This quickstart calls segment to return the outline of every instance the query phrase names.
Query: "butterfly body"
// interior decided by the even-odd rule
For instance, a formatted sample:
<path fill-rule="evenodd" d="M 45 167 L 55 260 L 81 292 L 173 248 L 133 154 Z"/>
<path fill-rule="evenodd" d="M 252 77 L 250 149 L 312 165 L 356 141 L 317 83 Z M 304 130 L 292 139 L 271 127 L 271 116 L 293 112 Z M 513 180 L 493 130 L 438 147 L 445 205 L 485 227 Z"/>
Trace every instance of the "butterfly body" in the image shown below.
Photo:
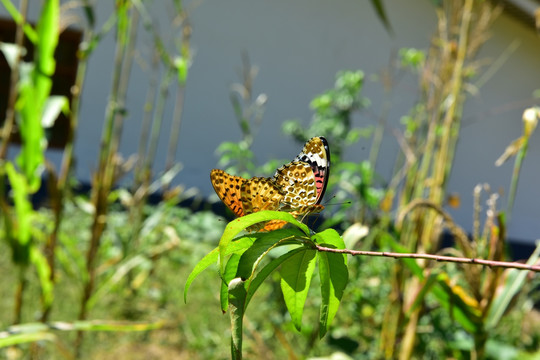
<path fill-rule="evenodd" d="M 303 150 L 293 161 L 278 168 L 273 177 L 255 177 L 247 179 L 229 174 L 219 169 L 213 169 L 210 175 L 212 184 L 219 197 L 232 212 L 238 217 L 264 210 L 276 210 L 288 212 L 297 217 L 319 212 L 323 210 L 324 206 L 320 205 L 328 181 L 330 162 L 330 154 L 328 144 L 324 137 L 316 137 L 309 140 L 304 146 Z M 247 230 L 261 230 L 268 231 L 281 228 L 287 223 L 283 221 L 270 221 L 265 224 L 252 226 Z"/>

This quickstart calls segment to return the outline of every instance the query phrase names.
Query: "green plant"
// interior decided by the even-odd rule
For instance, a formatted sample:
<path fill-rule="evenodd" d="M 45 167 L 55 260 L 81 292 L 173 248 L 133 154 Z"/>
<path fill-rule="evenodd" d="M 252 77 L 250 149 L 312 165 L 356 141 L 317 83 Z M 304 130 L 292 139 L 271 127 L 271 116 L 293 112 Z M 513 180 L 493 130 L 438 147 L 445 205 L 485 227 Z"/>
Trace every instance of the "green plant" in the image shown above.
<path fill-rule="evenodd" d="M 147 278 L 140 273 L 132 279 L 132 274 L 147 267 L 169 248 L 158 249 L 154 247 L 134 250 L 147 235 L 149 219 L 156 219 L 144 211 L 149 194 L 163 189 L 166 200 L 163 211 L 172 208 L 177 202 L 181 188 L 170 189 L 170 181 L 179 170 L 179 166 L 173 166 L 177 144 L 184 87 L 190 62 L 189 42 L 190 28 L 180 2 L 172 1 L 179 17 L 183 35 L 171 50 L 152 24 L 146 5 L 138 0 L 116 2 L 115 10 L 100 29 L 95 29 L 95 5 L 83 0 L 80 4 L 86 25 L 79 51 L 79 63 L 71 103 L 64 98 L 50 96 L 55 65 L 54 54 L 60 31 L 60 3 L 56 0 L 44 1 L 36 29 L 26 23 L 26 13 L 30 4 L 25 0 L 21 1 L 19 10 L 8 0 L 1 1 L 17 24 L 16 45 L 2 44 L 0 49 L 9 61 L 12 74 L 7 116 L 2 128 L 0 151 L 0 202 L 2 225 L 1 232 L 13 251 L 13 265 L 19 277 L 19 284 L 15 296 L 14 323 L 18 324 L 22 319 L 27 282 L 29 268 L 37 272 L 41 288 L 41 322 L 47 322 L 53 307 L 58 262 L 66 266 L 67 253 L 75 259 L 76 267 L 71 272 L 82 275 L 77 279 L 83 284 L 78 319 L 84 324 L 89 312 L 106 289 L 116 286 L 116 281 L 126 281 L 130 286 Z M 73 199 L 71 192 L 71 176 L 81 93 L 86 75 L 87 61 L 102 39 L 113 27 L 116 31 L 116 48 L 109 106 L 105 118 L 98 166 L 93 178 L 90 202 L 80 198 Z M 123 190 L 113 190 L 119 178 L 130 170 L 130 163 L 122 161 L 118 152 L 126 111 L 124 105 L 134 56 L 139 17 L 143 18 L 145 28 L 151 33 L 158 56 L 154 64 L 154 69 L 167 68 L 162 78 L 161 93 L 154 114 L 154 125 L 149 139 L 143 130 L 139 162 L 136 170 L 133 194 Z M 110 210 L 119 199 L 130 208 L 130 234 L 121 234 L 122 258 L 116 261 L 106 274 L 100 273 L 99 268 L 104 251 L 111 248 L 111 239 L 104 239 L 109 222 L 115 222 L 115 216 L 109 216 Z M 163 108 L 171 83 L 176 83 L 179 88 L 165 171 L 153 182 L 151 165 L 156 155 L 157 138 L 162 128 Z M 70 124 L 61 167 L 58 173 L 45 158 L 46 141 L 45 129 L 53 123 L 61 110 L 68 116 Z M 80 230 L 77 239 L 84 240 L 84 233 L 90 240 L 85 251 L 66 242 L 62 229 L 71 200 L 85 205 L 93 220 Z M 47 188 L 53 217 L 44 217 L 31 205 L 31 196 L 40 188 L 43 176 L 47 176 Z M 22 142 L 21 152 L 16 164 L 8 159 L 7 152 L 16 120 Z M 35 46 L 35 60 L 28 64 L 21 61 L 24 36 Z M 75 346 L 76 357 L 80 355 L 84 326 L 76 326 L 71 329 L 79 332 Z M 39 356 L 39 346 L 34 346 L 33 356 Z M 170 55 L 177 50 L 178 55 Z M 7 183 L 11 186 L 9 194 Z M 159 76 L 156 70 L 154 78 Z"/>
<path fill-rule="evenodd" d="M 324 337 L 336 313 L 348 280 L 347 261 L 346 255 L 316 252 L 315 244 L 338 249 L 344 249 L 344 242 L 334 230 L 329 229 L 314 235 L 307 226 L 299 222 L 291 215 L 283 212 L 262 211 L 239 218 L 229 225 L 221 238 L 219 246 L 201 260 L 187 279 L 185 287 L 185 301 L 189 287 L 196 276 L 218 259 L 220 275 L 223 281 L 220 294 L 222 311 L 230 310 L 232 336 L 231 341 L 231 351 L 233 359 L 242 359 L 243 318 L 249 302 L 261 284 L 276 268 L 280 267 L 281 287 L 288 311 L 297 330 L 301 329 L 303 311 L 316 263 L 318 262 L 321 294 L 319 336 Z M 278 230 L 266 233 L 236 237 L 244 229 L 257 223 L 269 220 L 283 220 L 295 225 L 297 229 Z M 271 259 L 271 251 L 285 245 L 290 250 Z"/>
<path fill-rule="evenodd" d="M 59 1 L 46 1 L 43 6 L 36 30 L 24 25 L 24 17 L 18 21 L 17 42 L 14 46 L 4 45 L 2 50 L 9 61 L 12 73 L 9 104 L 10 108 L 3 126 L 0 163 L 0 204 L 4 225 L 4 235 L 11 247 L 13 255 L 13 263 L 18 272 L 19 284 L 15 296 L 15 306 L 14 323 L 20 323 L 27 272 L 31 265 L 39 275 L 42 291 L 42 308 L 47 309 L 53 301 L 53 285 L 48 258 L 36 244 L 32 230 L 35 214 L 29 199 L 41 186 L 41 176 L 45 163 L 44 153 L 46 140 L 44 134 L 44 121 L 48 112 L 53 119 L 65 108 L 65 101 L 50 97 L 52 82 L 51 77 L 55 69 L 54 53 L 58 40 L 58 31 Z M 15 120 L 15 114 L 19 117 L 18 125 L 20 130 L 22 143 L 21 152 L 15 164 L 7 159 L 7 150 Z M 25 64 L 21 62 L 23 30 L 35 46 L 35 57 L 32 63 Z M 14 208 L 10 207 L 6 198 L 6 175 L 11 187 Z M 4 2 L 13 14 L 18 14 L 15 8 Z"/>

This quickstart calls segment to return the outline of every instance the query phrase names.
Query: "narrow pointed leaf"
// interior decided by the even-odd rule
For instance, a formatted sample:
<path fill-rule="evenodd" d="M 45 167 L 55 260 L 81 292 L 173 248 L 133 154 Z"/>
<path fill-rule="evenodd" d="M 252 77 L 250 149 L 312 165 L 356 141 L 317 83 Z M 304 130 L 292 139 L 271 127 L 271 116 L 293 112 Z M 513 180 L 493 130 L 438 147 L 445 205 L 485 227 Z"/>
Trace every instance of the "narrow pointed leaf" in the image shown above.
<path fill-rule="evenodd" d="M 303 233 L 297 229 L 281 229 L 273 231 L 259 234 L 262 236 L 258 240 L 253 243 L 253 245 L 242 254 L 242 258 L 239 265 L 237 276 L 246 279 L 250 278 L 253 274 L 256 266 L 270 250 L 278 246 L 282 246 L 295 243 L 295 239 L 303 236 Z M 296 233 L 296 235 L 291 235 L 291 233 Z"/>
<path fill-rule="evenodd" d="M 427 293 L 428 293 L 437 282 L 439 273 L 432 270 L 426 278 L 422 280 L 423 283 L 420 290 L 416 295 L 413 303 L 407 311 L 408 315 L 419 307 L 423 302 Z"/>
<path fill-rule="evenodd" d="M 222 279 L 222 284 L 220 294 L 220 301 L 222 313 L 227 311 L 229 298 L 228 288 L 231 281 L 238 276 L 236 276 L 238 269 L 238 265 L 240 261 L 241 255 L 236 253 L 229 258 L 226 265 L 224 270 L 221 275 Z"/>
<path fill-rule="evenodd" d="M 441 306 L 468 332 L 473 333 L 478 330 L 482 324 L 481 311 L 475 306 L 467 303 L 466 299 L 461 296 L 459 288 L 452 285 L 452 282 L 446 273 L 442 273 L 437 277 L 438 283 L 433 289 L 432 291 Z"/>
<path fill-rule="evenodd" d="M 269 263 L 267 264 L 258 272 L 253 277 L 251 281 L 246 282 L 247 296 L 246 303 L 246 307 L 257 290 L 267 277 L 278 267 L 285 261 L 291 257 L 306 250 L 303 248 L 297 248 L 286 253 L 274 259 Z"/>
<path fill-rule="evenodd" d="M 247 295 L 244 285 L 244 281 L 239 278 L 235 278 L 230 282 L 228 290 L 229 296 L 229 306 L 231 322 L 231 354 L 233 359 L 242 359 L 242 351 L 243 319 L 245 308 L 245 303 Z"/>
<path fill-rule="evenodd" d="M 341 254 L 326 252 L 320 252 L 319 257 L 319 273 L 321 284 L 321 300 L 320 321 L 319 336 L 322 338 L 328 331 L 331 323 L 336 314 L 345 289 L 348 282 L 348 277 L 347 258 L 345 254 Z M 343 240 L 334 229 L 328 229 L 314 236 L 316 240 L 320 245 L 331 248 L 343 249 L 345 245 Z"/>
<path fill-rule="evenodd" d="M 479 324 L 477 314 L 471 312 L 465 307 L 455 306 L 455 300 L 451 290 L 446 283 L 447 275 L 444 273 L 437 276 L 437 285 L 431 287 L 431 292 L 436 298 L 440 305 L 450 313 L 453 319 L 454 319 L 470 333 L 477 331 Z M 421 267 L 420 267 L 415 259 L 400 259 L 414 275 L 418 277 L 421 281 L 425 281 L 425 276 Z M 407 249 L 396 241 L 392 236 L 386 234 L 382 239 L 396 252 L 406 253 Z"/>
<path fill-rule="evenodd" d="M 300 252 L 286 260 L 282 265 L 280 270 L 281 280 L 281 287 L 286 305 L 291 317 L 293 323 L 296 329 L 300 332 L 303 311 L 309 288 L 315 267 L 317 255 L 317 251 L 310 249 L 306 249 L 302 252 Z"/>
<path fill-rule="evenodd" d="M 510 303 L 519 290 L 523 287 L 527 279 L 528 271 L 513 269 L 509 269 L 507 279 L 505 283 L 504 288 L 494 300 L 489 311 L 486 324 L 486 329 L 492 329 L 497 326 L 501 318 L 506 311 Z M 532 265 L 536 263 L 540 257 L 540 242 L 538 242 L 536 248 L 530 257 L 527 262 L 528 265 Z"/>
<path fill-rule="evenodd" d="M 215 248 L 198 262 L 194 268 L 188 276 L 184 289 L 184 302 L 187 302 L 187 298 L 188 290 L 191 284 L 197 276 L 201 273 L 207 268 L 213 264 L 217 262 L 219 255 L 219 248 Z M 230 253 L 241 252 L 248 248 L 252 245 L 256 238 L 245 236 L 247 237 L 242 237 L 232 242 L 231 246 L 228 249 L 228 253 L 225 254 L 225 256 L 229 255 Z"/>

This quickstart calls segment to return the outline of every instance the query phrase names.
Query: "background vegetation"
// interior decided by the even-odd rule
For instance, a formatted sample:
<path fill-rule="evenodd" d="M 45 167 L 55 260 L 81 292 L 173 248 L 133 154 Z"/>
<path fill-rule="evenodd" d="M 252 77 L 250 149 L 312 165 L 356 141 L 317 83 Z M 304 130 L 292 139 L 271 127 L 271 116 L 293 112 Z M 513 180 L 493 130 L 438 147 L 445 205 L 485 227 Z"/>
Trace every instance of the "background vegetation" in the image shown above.
<path fill-rule="evenodd" d="M 115 11 L 102 28 L 95 28 L 95 5 L 84 0 L 79 3 L 85 35 L 79 51 L 79 67 L 71 101 L 51 96 L 54 56 L 63 17 L 58 0 L 44 0 L 37 26 L 26 23 L 27 0 L 21 0 L 18 10 L 9 0 L 1 1 L 18 25 L 15 45 L 2 44 L 1 50 L 12 68 L 11 89 L 0 145 L 0 287 L 4 296 L 0 299 L 0 356 L 6 358 L 229 358 L 230 331 L 227 317 L 220 318 L 219 277 L 211 271 L 203 274 L 192 287 L 188 304 L 184 304 L 182 289 L 189 272 L 202 257 L 217 245 L 226 223 L 207 206 L 180 207 L 176 205 L 191 195 L 170 184 L 179 170 L 175 158 L 185 83 L 191 62 L 189 17 L 180 1 L 170 1 L 176 11 L 169 21 L 177 26 L 178 37 L 168 42 L 158 33 L 151 20 L 151 7 L 139 0 L 116 0 Z M 486 1 L 444 1 L 435 8 L 440 23 L 427 52 L 404 48 L 388 70 L 385 89 L 390 100 L 392 85 L 404 71 L 419 76 L 418 102 L 402 119 L 402 128 L 395 134 L 401 148 L 391 180 L 382 180 L 374 171 L 386 126 L 385 111 L 374 128 L 358 128 L 352 117 L 370 104 L 362 94 L 365 76 L 362 71 L 340 71 L 332 88 L 312 100 L 313 117 L 308 125 L 295 119 L 284 122 L 283 131 L 300 144 L 314 135 L 325 135 L 331 145 L 333 164 L 328 193 L 336 195 L 318 229 L 335 228 L 341 232 L 347 248 L 401 252 L 437 253 L 496 260 L 507 260 L 505 230 L 527 145 L 540 113 L 537 107 L 524 112 L 524 135 L 509 147 L 503 160 L 516 158 L 508 209 L 498 210 L 499 194 L 480 184 L 475 190 L 474 229 L 469 239 L 443 210 L 448 200 L 445 184 L 452 169 L 463 107 L 471 81 L 483 70 L 475 57 L 499 11 Z M 330 332 L 320 341 L 317 336 L 317 297 L 308 297 L 301 333 L 295 331 L 278 288 L 278 273 L 259 289 L 244 320 L 244 357 L 261 359 L 323 357 L 340 352 L 352 358 L 532 358 L 540 356 L 540 316 L 533 306 L 539 299 L 539 278 L 530 272 L 411 260 L 400 261 L 377 257 L 349 258 L 349 284 Z M 89 193 L 77 193 L 72 173 L 80 102 L 89 58 L 109 31 L 116 37 L 113 70 L 98 162 Z M 252 161 L 253 130 L 264 118 L 265 95 L 252 93 L 256 72 L 245 55 L 243 77 L 231 93 L 232 107 L 243 136 L 238 142 L 225 142 L 218 147 L 221 167 L 242 176 L 270 174 L 283 162 L 279 160 L 260 166 Z M 152 74 L 146 102 L 141 110 L 145 114 L 136 158 L 125 160 L 117 154 L 126 116 L 125 101 L 138 31 L 148 32 L 153 40 L 154 58 L 148 60 Z M 70 130 L 60 169 L 55 169 L 46 159 L 47 138 L 45 114 L 65 112 L 70 120 Z M 369 159 L 343 162 L 342 152 L 361 137 L 373 138 Z M 158 174 L 151 170 L 160 133 L 169 133 L 167 166 Z M 174 96 L 176 103 L 171 129 L 163 127 L 164 100 Z M 21 134 L 21 151 L 16 158 L 7 153 L 15 125 Z M 33 62 L 25 63 L 22 58 L 22 46 L 25 36 L 36 48 Z M 455 246 L 442 248 L 440 241 L 445 231 L 454 235 Z M 40 188 L 47 188 L 47 201 L 38 205 L 34 198 Z M 117 187 L 120 177 L 131 173 L 133 180 L 128 186 Z M 384 24 L 390 28 L 379 1 L 372 1 Z"/>

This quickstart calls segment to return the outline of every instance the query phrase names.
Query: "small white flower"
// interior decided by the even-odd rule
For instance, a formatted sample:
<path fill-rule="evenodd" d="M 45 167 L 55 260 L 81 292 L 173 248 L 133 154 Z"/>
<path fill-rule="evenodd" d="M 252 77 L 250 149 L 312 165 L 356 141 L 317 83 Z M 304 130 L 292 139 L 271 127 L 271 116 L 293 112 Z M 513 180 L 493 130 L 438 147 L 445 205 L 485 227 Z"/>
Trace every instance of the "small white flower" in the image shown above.
<path fill-rule="evenodd" d="M 536 127 L 538 122 L 538 118 L 540 117 L 540 108 L 536 107 L 532 107 L 527 109 L 523 112 L 522 118 L 524 123 L 524 135 L 528 137 L 532 134 Z"/>

